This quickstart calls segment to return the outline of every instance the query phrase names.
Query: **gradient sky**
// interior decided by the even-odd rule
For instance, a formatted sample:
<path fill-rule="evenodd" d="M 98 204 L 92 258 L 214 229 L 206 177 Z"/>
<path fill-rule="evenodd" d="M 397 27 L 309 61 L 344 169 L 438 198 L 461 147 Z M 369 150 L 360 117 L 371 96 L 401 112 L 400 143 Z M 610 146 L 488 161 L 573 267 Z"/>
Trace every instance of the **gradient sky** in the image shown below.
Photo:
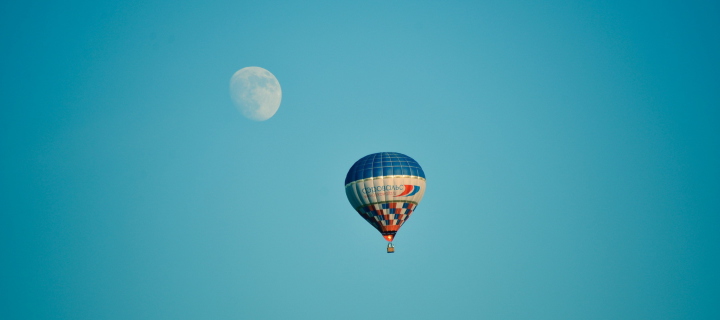
<path fill-rule="evenodd" d="M 2 319 L 719 319 L 720 311 L 720 5 L 715 1 L 500 1 L 471 2 L 365 1 L 361 3 L 260 1 L 8 1 L 0 4 L 0 304 Z M 395 239 L 396 254 L 387 255 L 383 238 L 350 207 L 342 187 L 348 168 L 362 156 L 381 151 L 403 152 L 419 162 L 428 177 L 426 197 Z M 248 65 L 266 68 L 279 79 L 284 95 L 278 114 L 266 122 L 250 122 L 234 108 L 227 90 L 232 73 Z"/>

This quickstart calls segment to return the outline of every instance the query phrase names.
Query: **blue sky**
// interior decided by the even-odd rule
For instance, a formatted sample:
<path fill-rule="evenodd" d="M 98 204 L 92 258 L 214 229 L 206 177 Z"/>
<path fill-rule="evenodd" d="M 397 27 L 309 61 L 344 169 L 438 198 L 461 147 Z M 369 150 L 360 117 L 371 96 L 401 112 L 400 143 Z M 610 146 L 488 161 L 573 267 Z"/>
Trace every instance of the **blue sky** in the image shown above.
<path fill-rule="evenodd" d="M 0 128 L 0 313 L 6 319 L 365 319 L 381 317 L 400 319 L 716 319 L 720 317 L 720 201 L 720 7 L 712 1 L 545 1 L 440 2 L 367 1 L 362 3 L 205 1 L 41 2 L 0 4 L 1 67 Z M 363 155 L 383 151 L 403 152 L 419 162 L 428 178 L 423 202 L 396 237 L 396 254 L 385 254 L 385 240 L 349 206 L 342 187 L 348 168 Z M 227 88 L 232 73 L 248 65 L 266 68 L 279 79 L 284 95 L 278 114 L 264 123 L 247 120 L 233 107 Z"/>

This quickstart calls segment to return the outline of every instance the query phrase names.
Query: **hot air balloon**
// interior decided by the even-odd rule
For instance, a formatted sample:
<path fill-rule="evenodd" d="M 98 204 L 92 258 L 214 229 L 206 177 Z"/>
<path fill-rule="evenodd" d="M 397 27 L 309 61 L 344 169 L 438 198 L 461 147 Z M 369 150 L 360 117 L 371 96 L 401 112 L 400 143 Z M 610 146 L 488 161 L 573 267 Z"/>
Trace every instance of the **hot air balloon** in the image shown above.
<path fill-rule="evenodd" d="M 398 230 L 409 218 L 414 211 L 424 195 L 426 184 L 425 174 L 419 164 L 413 159 L 403 154 L 394 152 L 382 152 L 368 155 L 355 162 L 347 174 L 345 181 L 346 194 L 350 203 L 360 216 L 377 229 L 388 242 L 387 253 L 394 253 L 394 248 L 392 242 Z"/>

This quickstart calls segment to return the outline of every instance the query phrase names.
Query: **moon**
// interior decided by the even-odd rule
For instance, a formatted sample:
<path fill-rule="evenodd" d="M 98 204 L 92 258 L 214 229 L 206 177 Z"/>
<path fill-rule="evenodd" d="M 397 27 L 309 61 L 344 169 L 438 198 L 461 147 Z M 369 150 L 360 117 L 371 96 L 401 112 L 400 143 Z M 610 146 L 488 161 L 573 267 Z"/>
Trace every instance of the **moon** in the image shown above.
<path fill-rule="evenodd" d="M 237 109 L 246 117 L 252 120 L 259 121 L 264 121 L 272 117 L 277 111 L 281 103 L 282 93 L 280 85 L 276 77 L 266 69 L 252 66 L 243 68 L 234 73 L 230 81 L 230 95 Z"/>

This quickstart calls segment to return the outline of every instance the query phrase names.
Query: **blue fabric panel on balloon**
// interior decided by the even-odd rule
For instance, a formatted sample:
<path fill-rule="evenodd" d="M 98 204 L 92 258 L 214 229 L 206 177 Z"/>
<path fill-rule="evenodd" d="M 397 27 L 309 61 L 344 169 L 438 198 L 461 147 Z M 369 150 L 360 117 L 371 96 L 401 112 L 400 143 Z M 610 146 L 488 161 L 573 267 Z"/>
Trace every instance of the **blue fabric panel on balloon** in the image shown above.
<path fill-rule="evenodd" d="M 355 181 L 363 179 L 392 175 L 407 175 L 425 178 L 423 170 L 415 160 L 403 154 L 392 152 L 382 152 L 368 155 L 357 161 L 350 169 L 346 177 L 345 184 Z"/>
<path fill-rule="evenodd" d="M 371 176 L 363 177 L 365 178 L 369 178 L 377 176 L 383 176 L 383 168 L 381 167 L 376 167 L 378 168 L 373 168 Z"/>

